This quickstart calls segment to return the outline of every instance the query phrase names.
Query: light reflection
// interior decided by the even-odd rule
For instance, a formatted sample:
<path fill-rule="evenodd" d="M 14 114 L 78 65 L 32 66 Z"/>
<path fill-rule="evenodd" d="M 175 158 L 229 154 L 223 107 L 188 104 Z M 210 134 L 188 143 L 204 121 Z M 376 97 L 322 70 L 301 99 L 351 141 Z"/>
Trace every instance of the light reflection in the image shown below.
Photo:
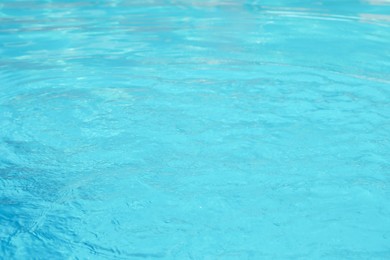
<path fill-rule="evenodd" d="M 386 5 L 390 5 L 390 0 L 363 0 L 366 2 L 370 4 L 371 5 L 379 5 L 381 6 Z"/>
<path fill-rule="evenodd" d="M 375 14 L 363 13 L 359 15 L 360 17 L 360 21 L 362 22 L 369 23 L 373 23 L 377 24 L 379 22 L 390 23 L 390 15 Z"/>

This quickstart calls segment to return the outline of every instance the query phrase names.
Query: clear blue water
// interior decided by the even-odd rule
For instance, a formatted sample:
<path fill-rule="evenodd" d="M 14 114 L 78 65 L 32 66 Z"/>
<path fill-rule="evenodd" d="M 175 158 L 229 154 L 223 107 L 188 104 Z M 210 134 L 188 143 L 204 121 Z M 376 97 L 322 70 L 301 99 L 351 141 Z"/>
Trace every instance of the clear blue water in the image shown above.
<path fill-rule="evenodd" d="M 390 1 L 325 0 L 263 1 L 249 0 L 191 1 L 187 0 L 38 1 L 1 0 L 0 9 L 0 259 L 121 259 L 144 258 L 189 259 L 390 259 Z"/>

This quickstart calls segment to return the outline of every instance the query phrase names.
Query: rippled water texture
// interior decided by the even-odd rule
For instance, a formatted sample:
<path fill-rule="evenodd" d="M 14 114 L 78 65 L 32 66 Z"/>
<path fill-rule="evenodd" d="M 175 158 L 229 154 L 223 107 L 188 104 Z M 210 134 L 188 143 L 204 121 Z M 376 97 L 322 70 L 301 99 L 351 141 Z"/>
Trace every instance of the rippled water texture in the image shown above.
<path fill-rule="evenodd" d="M 386 0 L 359 1 L 355 0 L 299 0 L 295 1 L 217 0 L 193 1 L 177 0 L 69 1 L 61 0 L 21 1 L 1 0 L 0 8 L 0 258 L 81 259 L 118 259 L 145 258 L 190 259 L 390 259 L 390 2 Z"/>

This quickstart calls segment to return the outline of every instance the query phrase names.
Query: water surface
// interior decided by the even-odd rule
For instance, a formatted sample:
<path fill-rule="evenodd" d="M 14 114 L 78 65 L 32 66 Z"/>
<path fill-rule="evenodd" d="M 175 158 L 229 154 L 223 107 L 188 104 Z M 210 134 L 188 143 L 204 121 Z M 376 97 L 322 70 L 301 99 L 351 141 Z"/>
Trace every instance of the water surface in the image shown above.
<path fill-rule="evenodd" d="M 218 1 L 152 0 L 73 1 L 57 0 L 16 1 L 2 0 L 0 8 L 0 258 L 85 259 L 121 259 L 144 258 L 191 259 L 390 259 L 390 249 L 390 4 L 388 0 L 290 1 L 222 0 Z"/>

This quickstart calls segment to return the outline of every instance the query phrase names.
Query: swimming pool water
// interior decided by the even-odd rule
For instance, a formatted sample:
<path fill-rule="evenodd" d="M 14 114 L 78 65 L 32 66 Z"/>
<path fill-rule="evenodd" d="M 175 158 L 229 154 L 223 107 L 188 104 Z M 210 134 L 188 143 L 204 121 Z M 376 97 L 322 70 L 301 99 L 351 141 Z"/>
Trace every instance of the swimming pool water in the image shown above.
<path fill-rule="evenodd" d="M 1 0 L 0 9 L 0 259 L 124 259 L 141 258 L 198 259 L 390 259 L 390 3 L 386 0 L 271 1 L 241 0 L 147 0 L 75 1 L 55 0 L 16 1 Z"/>

